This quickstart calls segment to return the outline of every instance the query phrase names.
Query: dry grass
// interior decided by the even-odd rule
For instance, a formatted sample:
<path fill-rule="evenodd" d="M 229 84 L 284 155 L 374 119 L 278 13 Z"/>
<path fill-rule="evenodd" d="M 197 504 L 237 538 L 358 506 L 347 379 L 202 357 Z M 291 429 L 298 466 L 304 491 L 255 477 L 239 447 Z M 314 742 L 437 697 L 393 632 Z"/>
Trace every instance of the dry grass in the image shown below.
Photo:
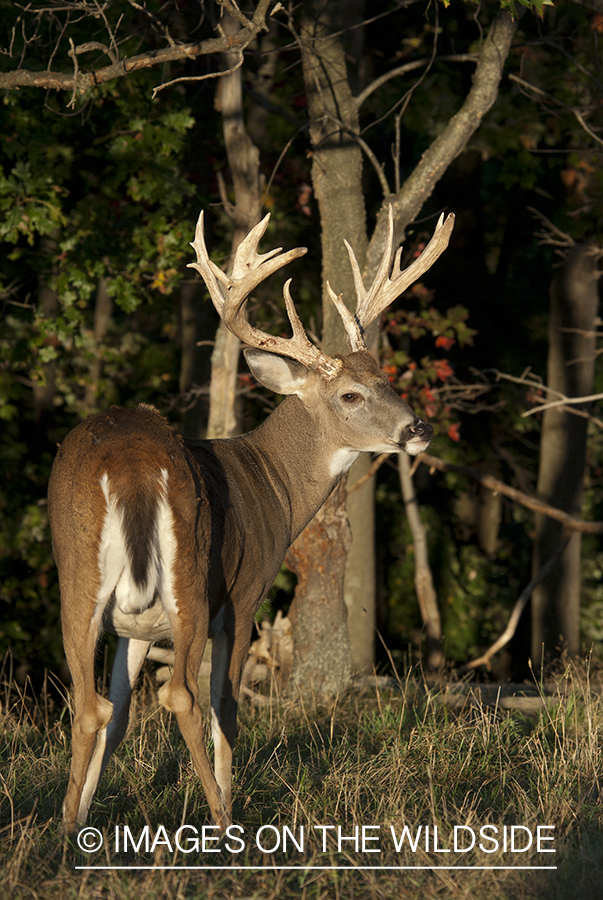
<path fill-rule="evenodd" d="M 600 795 L 601 750 L 598 735 L 603 713 L 600 692 L 571 666 L 554 685 L 554 696 L 530 715 L 487 706 L 470 692 L 451 709 L 446 691 L 426 690 L 411 677 L 396 690 L 349 692 L 330 708 L 309 709 L 301 702 L 289 710 L 275 704 L 261 710 L 243 707 L 236 756 L 234 820 L 244 828 L 245 850 L 229 853 L 223 844 L 207 844 L 220 852 L 178 852 L 173 837 L 182 824 L 190 826 L 181 843 L 207 824 L 207 808 L 187 752 L 171 716 L 158 707 L 149 681 L 137 695 L 130 732 L 105 774 L 88 823 L 104 833 L 104 849 L 87 855 L 61 834 L 59 817 L 69 764 L 69 712 L 55 708 L 44 691 L 37 699 L 5 683 L 1 724 L 0 886 L 1 896 L 41 898 L 214 898 L 347 898 L 501 898 L 589 899 L 603 895 L 602 809 Z M 462 825 L 471 828 L 524 826 L 535 834 L 538 826 L 554 826 L 554 853 L 485 852 L 477 846 L 468 852 L 433 852 L 433 827 L 438 827 L 438 846 L 453 849 L 453 828 Z M 125 825 L 136 839 L 148 825 L 149 850 L 122 852 Z M 261 826 L 265 849 L 289 828 L 288 852 L 261 852 L 254 840 Z M 337 825 L 348 838 L 365 825 L 366 848 L 379 848 L 379 853 L 364 852 L 350 840 L 337 847 Z M 390 829 L 399 837 L 405 824 L 413 837 L 423 827 L 415 852 L 407 842 L 397 853 Z M 511 866 L 505 869 L 393 869 L 389 866 Z M 154 866 L 154 870 L 80 870 L 81 865 Z M 289 835 L 299 838 L 304 826 L 304 852 L 298 852 Z M 305 866 L 376 866 L 323 871 Z M 286 871 L 242 866 L 300 866 Z M 430 827 L 429 851 L 425 849 L 425 825 Z M 115 828 L 119 829 L 121 852 L 115 849 Z M 555 872 L 532 868 L 557 865 Z"/>

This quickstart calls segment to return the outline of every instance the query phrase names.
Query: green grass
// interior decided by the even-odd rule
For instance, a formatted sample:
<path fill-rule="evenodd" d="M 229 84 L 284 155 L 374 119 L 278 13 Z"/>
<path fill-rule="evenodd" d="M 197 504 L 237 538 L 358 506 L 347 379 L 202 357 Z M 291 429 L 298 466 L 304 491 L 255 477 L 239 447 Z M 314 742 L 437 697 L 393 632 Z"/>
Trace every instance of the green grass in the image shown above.
<path fill-rule="evenodd" d="M 208 841 L 218 852 L 178 852 L 173 838 L 180 825 L 189 825 L 184 840 L 209 823 L 204 796 L 173 718 L 157 705 L 154 689 L 147 678 L 136 696 L 128 736 L 109 765 L 92 807 L 89 824 L 104 833 L 104 849 L 87 855 L 61 833 L 60 812 L 69 767 L 70 723 L 68 711 L 55 706 L 44 691 L 37 699 L 7 682 L 4 687 L 0 745 L 0 896 L 24 898 L 76 898 L 130 900 L 137 898 L 279 898 L 363 898 L 483 898 L 489 900 L 520 898 L 598 898 L 603 896 L 603 821 L 599 780 L 602 764 L 598 733 L 603 713 L 600 692 L 585 675 L 570 667 L 558 680 L 553 697 L 540 710 L 528 715 L 484 705 L 472 694 L 452 709 L 444 691 L 427 690 L 412 676 L 396 690 L 350 691 L 329 708 L 311 708 L 300 702 L 285 708 L 276 704 L 260 709 L 243 704 L 235 756 L 234 821 L 242 826 L 245 849 L 236 854 Z M 483 852 L 478 846 L 466 853 L 433 853 L 433 826 L 438 827 L 438 846 L 453 849 L 453 826 L 466 826 L 477 832 L 486 824 L 501 829 L 521 825 L 536 833 L 537 826 L 554 826 L 554 853 Z M 225 865 L 378 866 L 372 870 L 224 870 Z M 115 852 L 115 827 L 122 843 L 126 824 L 136 839 L 148 825 L 149 851 Z M 419 826 L 430 826 L 429 852 L 425 848 L 424 829 L 414 853 L 407 843 L 397 853 L 390 828 L 399 836 L 406 824 L 414 838 Z M 74 867 L 84 865 L 189 866 L 181 869 L 83 871 Z M 348 838 L 365 825 L 366 847 L 379 848 L 381 853 L 364 852 L 349 841 L 337 847 L 337 825 Z M 261 826 L 265 849 L 289 828 L 287 852 L 261 852 L 254 841 Z M 512 866 L 507 870 L 424 869 L 394 871 L 386 866 Z M 521 870 L 518 866 L 557 865 L 557 871 Z M 304 827 L 304 852 L 298 852 L 290 837 L 299 838 Z"/>

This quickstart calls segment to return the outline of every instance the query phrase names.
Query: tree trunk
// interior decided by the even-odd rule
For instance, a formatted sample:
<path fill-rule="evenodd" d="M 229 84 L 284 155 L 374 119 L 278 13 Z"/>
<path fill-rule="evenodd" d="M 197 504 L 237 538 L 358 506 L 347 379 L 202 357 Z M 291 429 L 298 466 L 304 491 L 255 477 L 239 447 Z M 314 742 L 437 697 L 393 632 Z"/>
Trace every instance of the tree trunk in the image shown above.
<path fill-rule="evenodd" d="M 346 559 L 351 539 L 345 508 L 346 487 L 344 478 L 310 523 L 288 551 L 285 563 L 298 577 L 295 597 L 289 612 L 293 633 L 293 666 L 288 688 L 289 694 L 299 692 L 317 699 L 334 696 L 348 684 L 351 674 L 351 656 L 345 604 L 343 600 L 343 585 Z"/>
<path fill-rule="evenodd" d="M 321 4 L 307 0 L 301 29 L 302 59 L 310 119 L 313 188 L 319 205 L 322 231 L 323 277 L 350 304 L 355 295 L 343 237 L 353 245 L 368 284 L 375 275 L 384 251 L 387 231 L 387 205 L 392 201 L 398 225 L 406 226 L 418 213 L 449 165 L 462 151 L 496 98 L 503 69 L 517 25 L 506 10 L 498 14 L 489 29 L 470 91 L 461 108 L 441 135 L 434 141 L 397 195 L 385 198 L 371 243 L 367 246 L 364 201 L 361 182 L 362 164 L 361 149 L 354 136 L 359 134 L 359 106 L 350 91 L 341 32 L 350 22 L 346 1 Z M 350 503 L 351 526 L 354 539 L 346 576 L 346 601 L 353 643 L 352 648 L 355 670 L 366 670 L 372 666 L 375 597 L 373 535 L 374 497 L 372 484 Z M 346 352 L 342 325 L 334 307 L 323 293 L 323 349 L 327 352 Z M 353 474 L 355 480 L 362 474 L 368 463 L 359 461 Z"/>
<path fill-rule="evenodd" d="M 440 669 L 445 661 L 442 650 L 442 636 L 441 619 L 428 556 L 427 533 L 425 526 L 421 520 L 412 478 L 409 456 L 401 452 L 398 459 L 400 483 L 407 516 L 413 539 L 415 568 L 414 579 L 418 602 L 427 638 L 427 662 L 430 669 Z"/>
<path fill-rule="evenodd" d="M 179 381 L 179 392 L 184 397 L 194 389 L 207 382 L 210 375 L 207 348 L 198 347 L 197 343 L 203 334 L 208 334 L 214 323 L 208 305 L 202 302 L 202 292 L 203 282 L 199 277 L 195 278 L 188 273 L 180 287 L 180 329 L 181 357 Z M 191 396 L 187 401 L 181 416 L 181 433 L 193 439 L 206 438 L 208 413 L 206 397 L 199 396 L 195 398 Z"/>
<path fill-rule="evenodd" d="M 374 665 L 376 625 L 376 566 L 374 541 L 375 525 L 375 478 L 370 478 L 347 497 L 347 512 L 351 534 L 351 547 L 347 557 L 344 584 L 344 599 L 346 608 L 352 659 L 353 673 L 372 674 Z M 371 465 L 370 454 L 363 453 L 351 467 L 348 477 L 348 483 L 353 484 L 367 473 Z"/>
<path fill-rule="evenodd" d="M 303 69 L 310 119 L 310 135 L 312 147 L 312 182 L 320 213 L 322 242 L 323 314 L 323 350 L 328 354 L 349 352 L 340 316 L 326 293 L 326 280 L 353 307 L 355 300 L 354 284 L 344 238 L 353 246 L 361 267 L 365 258 L 367 242 L 364 200 L 362 189 L 362 157 L 360 147 L 349 134 L 358 132 L 358 117 L 347 76 L 345 54 L 339 27 L 346 24 L 346 3 L 317 4 L 306 2 L 301 29 Z M 303 589 L 298 583 L 294 604 L 296 609 L 293 634 L 295 647 L 293 683 L 302 683 L 304 672 L 321 668 L 322 647 L 314 641 L 306 641 L 302 636 L 315 628 L 316 605 L 297 600 L 313 584 L 323 598 L 318 608 L 324 616 L 323 630 L 331 645 L 330 682 L 338 689 L 349 677 L 351 671 L 371 671 L 373 663 L 375 587 L 373 538 L 374 486 L 370 483 L 351 496 L 348 508 L 353 543 L 344 580 L 332 579 L 333 594 L 330 598 L 313 582 Z M 308 571 L 320 571 L 324 557 L 324 529 L 321 522 L 322 511 L 293 546 L 299 559 L 302 546 L 306 555 L 304 564 Z M 355 466 L 353 478 L 358 478 L 366 467 L 364 460 Z M 345 505 L 345 494 L 339 493 L 341 503 Z M 341 555 L 342 550 L 334 548 L 332 552 Z"/>
<path fill-rule="evenodd" d="M 327 293 L 325 284 L 327 280 L 338 294 L 342 293 L 346 303 L 354 309 L 355 303 L 354 283 L 344 239 L 354 248 L 361 270 L 365 262 L 367 243 L 365 206 L 362 188 L 362 152 L 351 135 L 359 131 L 357 109 L 348 84 L 344 47 L 338 29 L 338 22 L 332 20 L 333 12 L 340 4 L 319 4 L 326 9 L 321 15 L 313 12 L 315 3 L 307 2 L 301 30 L 302 44 L 302 60 L 310 120 L 310 135 L 312 146 L 312 182 L 320 213 L 322 251 L 323 301 L 323 334 L 322 349 L 328 354 L 349 352 L 341 319 Z"/>
<path fill-rule="evenodd" d="M 222 114 L 225 145 L 233 183 L 235 203 L 229 201 L 222 185 L 222 198 L 227 212 L 233 223 L 234 229 L 231 248 L 232 255 L 248 232 L 259 222 L 261 215 L 261 184 L 259 168 L 259 152 L 247 134 L 244 123 L 242 89 L 242 69 L 239 68 L 218 80 L 218 93 L 216 102 Z M 211 363 L 210 405 L 207 438 L 225 438 L 233 436 L 237 430 L 235 407 L 240 342 L 221 321 L 217 331 Z M 222 26 L 226 34 L 234 34 L 239 29 L 237 24 L 229 15 L 223 15 Z M 238 52 L 232 51 L 223 54 L 225 70 L 233 68 L 238 60 Z"/>
<path fill-rule="evenodd" d="M 595 357 L 594 322 L 598 307 L 598 251 L 591 245 L 581 244 L 570 250 L 563 266 L 553 280 L 550 293 L 549 346 L 547 369 L 548 387 L 570 398 L 592 394 Z M 575 656 L 579 649 L 581 534 L 573 533 L 564 554 L 532 594 L 532 657 L 534 665 L 539 666 L 544 654 L 550 658 L 563 649 Z M 575 516 L 580 517 L 586 456 L 587 419 L 575 414 L 571 408 L 556 407 L 543 412 L 538 487 L 539 498 Z M 533 556 L 533 575 L 537 574 L 561 543 L 564 526 L 548 517 L 536 514 L 536 537 Z"/>

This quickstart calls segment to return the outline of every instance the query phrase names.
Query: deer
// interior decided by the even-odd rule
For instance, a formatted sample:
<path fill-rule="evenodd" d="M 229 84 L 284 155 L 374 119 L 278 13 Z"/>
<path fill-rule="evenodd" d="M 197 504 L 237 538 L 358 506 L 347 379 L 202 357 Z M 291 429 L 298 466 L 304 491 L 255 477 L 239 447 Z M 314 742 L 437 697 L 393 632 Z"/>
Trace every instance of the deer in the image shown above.
<path fill-rule="evenodd" d="M 206 796 L 213 824 L 223 833 L 232 821 L 232 762 L 241 678 L 253 631 L 254 617 L 275 578 L 287 551 L 361 452 L 418 454 L 428 448 L 433 430 L 401 399 L 365 344 L 365 331 L 389 305 L 430 268 L 449 243 L 455 215 L 441 215 L 431 240 L 410 267 L 401 270 L 401 247 L 394 256 L 394 222 L 390 206 L 387 246 L 372 285 L 367 290 L 354 251 L 346 242 L 357 298 L 356 313 L 352 313 L 327 282 L 327 292 L 342 318 L 350 354 L 329 356 L 308 338 L 292 301 L 289 278 L 282 289 L 293 336 L 273 336 L 248 323 L 245 310 L 248 297 L 270 275 L 307 252 L 304 247 L 258 253 L 259 243 L 268 226 L 268 214 L 238 246 L 229 276 L 208 258 L 201 211 L 192 245 L 197 260 L 188 264 L 201 274 L 216 310 L 228 328 L 247 345 L 244 356 L 255 381 L 285 398 L 255 430 L 229 439 L 195 440 L 182 437 L 154 406 L 143 404 L 132 410 L 116 407 L 83 420 L 61 443 L 51 471 L 48 492 L 48 510 L 61 596 L 61 626 L 73 691 L 72 759 L 63 810 L 64 827 L 68 834 L 84 826 L 99 780 L 111 755 L 126 734 L 132 692 L 150 647 L 156 642 L 172 642 L 174 653 L 173 675 L 158 691 L 159 704 L 174 714 Z M 213 769 L 206 744 L 197 678 L 207 640 L 212 639 L 210 717 L 214 751 Z M 95 653 L 102 632 L 118 635 L 108 699 L 96 692 Z"/>

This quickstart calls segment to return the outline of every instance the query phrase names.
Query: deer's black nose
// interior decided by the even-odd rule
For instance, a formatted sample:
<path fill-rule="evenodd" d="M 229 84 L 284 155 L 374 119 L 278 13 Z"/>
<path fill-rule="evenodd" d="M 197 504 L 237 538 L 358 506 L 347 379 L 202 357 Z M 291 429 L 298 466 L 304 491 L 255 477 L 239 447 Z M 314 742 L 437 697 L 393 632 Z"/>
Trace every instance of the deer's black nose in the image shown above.
<path fill-rule="evenodd" d="M 426 423 L 422 419 L 418 419 L 415 423 L 408 428 L 409 432 L 416 437 L 420 437 L 426 440 L 431 438 L 433 430 L 432 426 Z"/>

